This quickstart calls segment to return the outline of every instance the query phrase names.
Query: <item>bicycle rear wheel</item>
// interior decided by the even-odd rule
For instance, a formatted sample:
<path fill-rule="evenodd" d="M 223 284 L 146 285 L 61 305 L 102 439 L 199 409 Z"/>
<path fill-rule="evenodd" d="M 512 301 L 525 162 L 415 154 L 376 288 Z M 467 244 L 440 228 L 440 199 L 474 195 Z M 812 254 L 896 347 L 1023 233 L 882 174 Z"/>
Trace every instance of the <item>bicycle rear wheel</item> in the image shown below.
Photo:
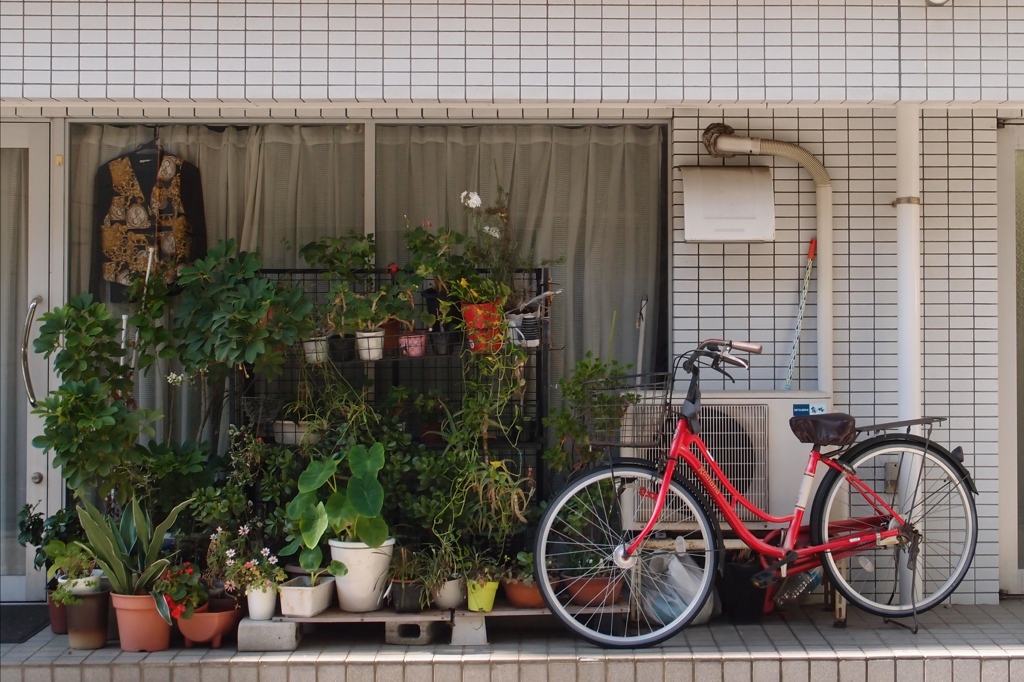
<path fill-rule="evenodd" d="M 712 591 L 717 561 L 717 537 L 711 522 L 696 496 L 683 484 L 673 480 L 657 527 L 633 556 L 636 562 L 614 560 L 615 549 L 626 545 L 639 534 L 653 512 L 654 498 L 662 486 L 659 472 L 635 464 L 598 469 L 573 481 L 553 499 L 540 523 L 535 548 L 535 563 L 540 590 L 550 610 L 573 632 L 604 648 L 635 648 L 654 645 L 672 636 L 698 615 Z"/>
<path fill-rule="evenodd" d="M 929 610 L 947 598 L 959 585 L 970 568 L 977 541 L 977 511 L 963 469 L 945 453 L 911 437 L 888 437 L 851 452 L 842 460 L 855 470 L 857 478 L 907 521 L 900 544 L 889 546 L 872 545 L 855 553 L 838 550 L 822 553 L 822 565 L 839 591 L 852 603 L 868 612 L 885 617 L 903 617 Z M 892 515 L 870 504 L 867 496 L 854 488 L 847 473 L 830 469 L 822 481 L 811 512 L 812 543 L 823 544 L 866 531 L 879 532 L 900 527 Z"/>

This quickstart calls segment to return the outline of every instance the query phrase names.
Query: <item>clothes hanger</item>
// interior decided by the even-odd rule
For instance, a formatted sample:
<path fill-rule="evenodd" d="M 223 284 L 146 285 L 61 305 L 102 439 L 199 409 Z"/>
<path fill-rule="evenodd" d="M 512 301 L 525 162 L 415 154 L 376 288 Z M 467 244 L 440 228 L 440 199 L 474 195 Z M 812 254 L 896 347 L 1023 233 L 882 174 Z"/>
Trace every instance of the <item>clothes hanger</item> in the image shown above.
<path fill-rule="evenodd" d="M 153 139 L 141 143 L 134 148 L 130 153 L 134 155 L 154 155 L 159 156 L 162 152 L 162 148 L 159 141 L 159 128 L 154 126 L 153 133 Z"/>

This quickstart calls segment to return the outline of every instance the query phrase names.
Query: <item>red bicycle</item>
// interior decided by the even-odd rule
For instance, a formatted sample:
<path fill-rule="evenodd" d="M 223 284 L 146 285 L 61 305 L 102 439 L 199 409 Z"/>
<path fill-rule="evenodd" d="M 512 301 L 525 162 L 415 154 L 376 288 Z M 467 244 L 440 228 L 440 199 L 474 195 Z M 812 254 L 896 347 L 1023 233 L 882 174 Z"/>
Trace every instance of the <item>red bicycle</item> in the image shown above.
<path fill-rule="evenodd" d="M 962 447 L 950 451 L 930 439 L 931 428 L 943 418 L 928 418 L 857 428 L 853 416 L 836 413 L 792 418 L 790 425 L 799 440 L 812 445 L 792 515 L 776 517 L 755 506 L 732 484 L 699 435 L 700 370 L 707 367 L 728 376 L 725 365 L 748 369 L 749 363 L 730 352 L 761 353 L 761 345 L 712 339 L 676 359 L 672 372 L 594 382 L 588 392 L 586 416 L 592 444 L 609 448 L 610 463 L 571 480 L 549 505 L 539 525 L 535 549 L 538 583 L 549 608 L 571 631 L 600 646 L 615 648 L 649 647 L 674 635 L 700 613 L 711 593 L 724 549 L 719 512 L 738 537 L 760 557 L 763 569 L 752 578 L 755 586 L 771 587 L 820 566 L 841 594 L 860 609 L 889 618 L 908 617 L 935 607 L 957 589 L 970 567 L 977 541 L 976 487 L 963 463 Z M 778 528 L 761 537 L 754 535 L 739 518 L 740 507 Z M 672 387 L 679 368 L 691 376 L 678 414 L 672 406 Z M 817 467 L 826 467 L 805 526 L 804 519 Z M 913 425 L 923 425 L 926 437 L 908 433 Z M 638 457 L 654 448 L 661 453 L 656 459 Z M 682 475 L 687 468 L 695 474 L 696 485 Z M 675 426 L 667 443 L 666 422 Z M 882 434 L 864 439 L 858 437 L 874 431 Z"/>

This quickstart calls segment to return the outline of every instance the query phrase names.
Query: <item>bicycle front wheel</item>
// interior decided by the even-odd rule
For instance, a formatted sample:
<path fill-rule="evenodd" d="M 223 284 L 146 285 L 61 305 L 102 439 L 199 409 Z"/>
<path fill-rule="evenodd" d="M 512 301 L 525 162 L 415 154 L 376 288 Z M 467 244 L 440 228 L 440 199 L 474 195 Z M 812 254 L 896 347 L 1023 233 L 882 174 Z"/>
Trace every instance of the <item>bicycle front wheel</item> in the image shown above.
<path fill-rule="evenodd" d="M 865 611 L 885 617 L 903 617 L 929 610 L 947 598 L 961 582 L 970 568 L 977 541 L 977 511 L 964 471 L 947 454 L 914 439 L 883 437 L 876 443 L 850 453 L 843 461 L 855 471 L 855 477 L 905 520 L 903 526 L 877 502 L 858 489 L 848 473 L 830 470 L 821 483 L 811 513 L 812 543 L 825 544 L 867 531 L 874 532 L 902 529 L 898 544 L 887 546 L 872 545 L 854 552 L 838 549 L 822 553 L 822 565 L 839 591 L 851 602 Z"/>
<path fill-rule="evenodd" d="M 535 563 L 540 590 L 550 610 L 573 632 L 604 648 L 635 648 L 654 645 L 674 635 L 700 613 L 712 590 L 717 560 L 717 537 L 707 514 L 692 491 L 681 482 L 672 481 L 658 526 L 628 560 L 615 554 L 638 536 L 653 512 L 654 502 L 662 484 L 659 472 L 637 465 L 620 465 L 593 471 L 573 481 L 554 498 L 539 524 L 535 550 Z"/>

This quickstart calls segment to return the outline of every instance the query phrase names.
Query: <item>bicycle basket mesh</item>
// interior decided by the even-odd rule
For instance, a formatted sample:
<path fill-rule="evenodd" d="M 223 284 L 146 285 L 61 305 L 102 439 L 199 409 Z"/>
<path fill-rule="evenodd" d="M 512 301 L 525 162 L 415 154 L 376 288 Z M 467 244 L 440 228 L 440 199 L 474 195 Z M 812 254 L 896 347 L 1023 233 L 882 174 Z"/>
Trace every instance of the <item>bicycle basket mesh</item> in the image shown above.
<path fill-rule="evenodd" d="M 591 445 L 611 447 L 653 447 L 663 443 L 664 426 L 669 410 L 669 394 L 672 383 L 672 374 L 662 372 L 609 378 L 587 382 L 585 393 L 584 417 Z"/>

